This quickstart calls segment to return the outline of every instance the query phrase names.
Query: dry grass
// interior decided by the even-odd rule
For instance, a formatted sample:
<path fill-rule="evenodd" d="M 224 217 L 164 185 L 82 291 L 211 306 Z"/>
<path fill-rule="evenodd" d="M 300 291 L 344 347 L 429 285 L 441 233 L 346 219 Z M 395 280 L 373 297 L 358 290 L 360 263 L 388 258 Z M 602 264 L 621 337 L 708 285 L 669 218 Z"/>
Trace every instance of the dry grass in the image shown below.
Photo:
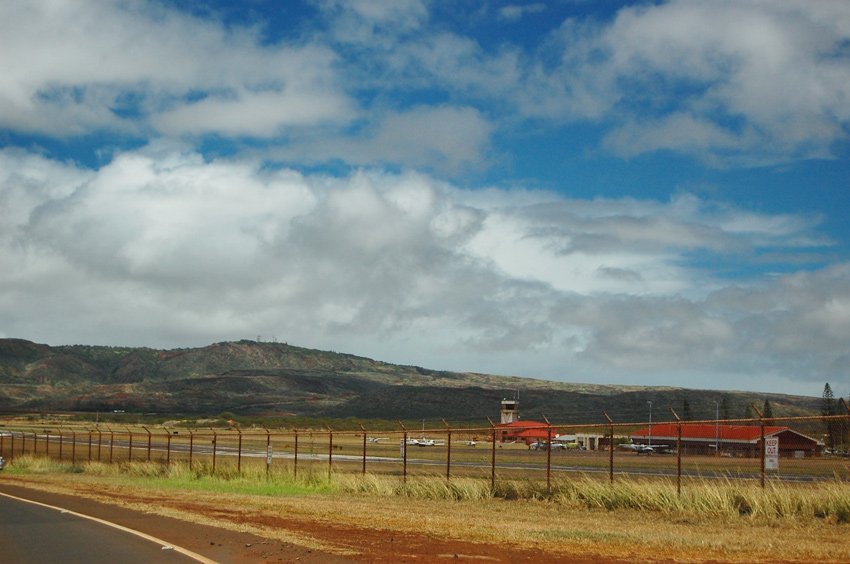
<path fill-rule="evenodd" d="M 551 553 L 588 553 L 620 558 L 667 558 L 685 561 L 717 560 L 726 561 L 850 561 L 850 545 L 845 541 L 850 525 L 850 484 L 833 482 L 804 486 L 770 484 L 764 491 L 752 485 L 718 481 L 691 481 L 678 497 L 674 483 L 664 480 L 620 480 L 612 486 L 604 481 L 585 477 L 554 482 L 551 494 L 535 481 L 500 481 L 496 492 L 490 492 L 488 480 L 419 478 L 403 483 L 398 477 L 341 475 L 328 479 L 327 473 L 300 474 L 297 481 L 283 469 L 266 478 L 263 472 L 211 477 L 198 468 L 141 463 L 111 466 L 94 463 L 74 467 L 19 457 L 10 468 L 12 477 L 59 491 L 68 490 L 144 509 L 189 519 L 209 519 L 210 512 L 242 517 L 239 529 L 307 546 L 319 546 L 322 542 L 304 533 L 269 528 L 257 523 L 283 515 L 292 520 L 390 532 L 411 532 L 485 543 L 504 543 Z M 233 518 L 220 520 L 219 526 L 233 526 Z M 341 548 L 322 545 L 323 550 L 340 552 Z M 202 508 L 193 516 L 189 506 Z"/>

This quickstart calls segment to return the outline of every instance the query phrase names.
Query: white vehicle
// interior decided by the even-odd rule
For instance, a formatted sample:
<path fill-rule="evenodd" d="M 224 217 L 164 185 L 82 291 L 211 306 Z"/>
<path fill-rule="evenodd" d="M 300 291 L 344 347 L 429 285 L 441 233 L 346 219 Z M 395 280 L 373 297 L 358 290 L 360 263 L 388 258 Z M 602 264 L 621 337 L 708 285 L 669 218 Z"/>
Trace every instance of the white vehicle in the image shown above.
<path fill-rule="evenodd" d="M 3 457 L 1 455 L 0 458 L 0 470 L 2 470 L 5 466 L 5 461 Z"/>

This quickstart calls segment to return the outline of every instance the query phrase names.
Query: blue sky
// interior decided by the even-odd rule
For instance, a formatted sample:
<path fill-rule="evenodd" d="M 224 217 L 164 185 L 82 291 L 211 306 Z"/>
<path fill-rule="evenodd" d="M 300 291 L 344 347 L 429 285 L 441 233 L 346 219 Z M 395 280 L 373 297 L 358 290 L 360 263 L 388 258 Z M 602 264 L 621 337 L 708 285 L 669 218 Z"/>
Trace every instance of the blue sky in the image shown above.
<path fill-rule="evenodd" d="M 0 6 L 2 76 L 0 84 L 0 335 L 43 342 L 180 347 L 258 337 L 426 367 L 582 382 L 756 390 L 819 395 L 828 380 L 838 395 L 850 394 L 850 197 L 850 4 L 829 1 L 509 2 L 345 1 L 99 2 L 3 2 Z"/>

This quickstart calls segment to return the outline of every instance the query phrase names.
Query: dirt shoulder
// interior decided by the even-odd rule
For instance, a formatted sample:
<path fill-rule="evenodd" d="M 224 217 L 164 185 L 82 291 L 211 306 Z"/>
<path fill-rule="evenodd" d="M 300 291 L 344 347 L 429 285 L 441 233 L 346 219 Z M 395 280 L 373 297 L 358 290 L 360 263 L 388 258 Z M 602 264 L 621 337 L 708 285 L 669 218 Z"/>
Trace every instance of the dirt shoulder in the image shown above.
<path fill-rule="evenodd" d="M 247 532 L 240 532 L 165 516 L 154 513 L 130 509 L 114 504 L 96 501 L 83 496 L 58 493 L 41 489 L 38 484 L 20 480 L 2 479 L 0 483 L 0 492 L 66 509 L 112 522 L 145 533 L 190 550 L 219 562 L 237 564 L 259 562 L 293 562 L 318 563 L 351 562 L 352 560 L 312 549 L 275 541 Z"/>
<path fill-rule="evenodd" d="M 0 476 L 0 491 L 97 517 L 144 532 L 224 563 L 273 562 L 410 562 L 451 560 L 455 561 L 514 562 L 567 562 L 590 563 L 631 561 L 584 552 L 568 554 L 549 552 L 545 547 L 522 549 L 508 543 L 500 544 L 470 542 L 407 531 L 389 531 L 384 528 L 371 528 L 368 514 L 363 516 L 364 527 L 294 513 L 282 514 L 266 511 L 244 511 L 240 508 L 216 505 L 200 499 L 193 501 L 182 496 L 157 495 L 121 488 L 111 491 L 95 484 L 76 482 L 66 484 L 43 477 L 8 476 Z"/>

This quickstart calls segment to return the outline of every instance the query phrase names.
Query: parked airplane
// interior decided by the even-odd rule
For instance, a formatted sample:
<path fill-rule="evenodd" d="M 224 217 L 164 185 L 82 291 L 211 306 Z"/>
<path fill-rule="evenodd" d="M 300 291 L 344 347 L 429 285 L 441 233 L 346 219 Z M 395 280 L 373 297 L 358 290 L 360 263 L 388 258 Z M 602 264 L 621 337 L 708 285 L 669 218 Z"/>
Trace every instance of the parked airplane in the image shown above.
<path fill-rule="evenodd" d="M 625 450 L 630 450 L 639 455 L 644 454 L 650 455 L 653 454 L 664 454 L 670 452 L 671 448 L 669 445 L 657 444 L 659 445 L 651 445 L 631 443 L 623 443 L 617 446 Z"/>
<path fill-rule="evenodd" d="M 385 437 L 368 437 L 368 441 L 372 443 L 377 443 L 384 440 L 389 440 Z"/>
<path fill-rule="evenodd" d="M 538 441 L 529 445 L 530 450 L 547 450 L 550 446 L 549 444 L 544 441 Z M 568 445 L 562 443 L 556 442 L 551 442 L 551 448 L 552 450 L 567 449 Z"/>
<path fill-rule="evenodd" d="M 434 441 L 436 440 L 425 438 L 424 437 L 419 439 L 414 438 L 410 438 L 407 440 L 407 444 L 413 446 L 427 447 L 430 446 L 441 446 L 445 443 Z"/>

